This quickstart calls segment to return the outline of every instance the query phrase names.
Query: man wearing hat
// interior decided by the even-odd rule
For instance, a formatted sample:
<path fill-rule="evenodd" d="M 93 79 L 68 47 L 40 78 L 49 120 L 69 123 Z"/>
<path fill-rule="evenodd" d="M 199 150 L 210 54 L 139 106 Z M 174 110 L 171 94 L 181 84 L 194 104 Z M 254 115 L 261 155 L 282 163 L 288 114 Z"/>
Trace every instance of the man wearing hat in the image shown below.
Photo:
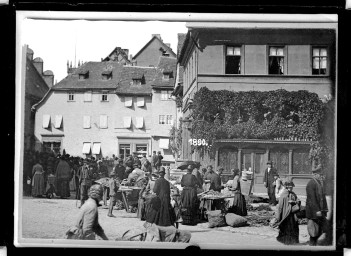
<path fill-rule="evenodd" d="M 277 204 L 275 194 L 275 181 L 274 177 L 278 175 L 278 171 L 274 168 L 272 166 L 273 164 L 271 160 L 270 159 L 267 163 L 267 167 L 264 173 L 264 177 L 263 182 L 264 180 L 264 185 L 267 189 L 267 191 L 269 198 L 269 204 L 273 205 L 274 206 Z"/>
<path fill-rule="evenodd" d="M 127 167 L 123 166 L 123 159 L 119 158 L 117 161 L 117 165 L 113 169 L 117 176 L 121 181 L 125 178 L 125 174 L 126 168 Z"/>
<path fill-rule="evenodd" d="M 116 177 L 117 178 L 115 171 L 113 170 L 110 174 L 109 184 L 110 194 L 109 193 L 110 197 L 109 208 L 107 216 L 110 217 L 116 217 L 112 214 L 113 208 L 114 204 L 115 206 L 116 201 L 116 197 L 119 186 L 119 182 L 118 184 Z"/>
<path fill-rule="evenodd" d="M 321 173 L 322 171 L 322 167 L 320 163 L 316 168 L 315 165 L 312 169 L 312 179 L 308 183 L 306 187 L 306 196 L 307 194 L 306 203 L 306 217 L 308 220 L 308 230 L 310 237 L 310 245 L 313 246 L 317 245 L 317 241 L 323 233 L 327 233 L 328 230 L 326 216 L 328 210 L 325 193 L 325 190 Z"/>
<path fill-rule="evenodd" d="M 88 192 L 92 183 L 92 172 L 88 165 L 88 160 L 86 159 L 83 160 L 83 165 L 80 170 L 79 175 L 80 192 L 81 200 L 81 206 L 84 204 L 85 200 L 89 199 L 88 198 Z"/>

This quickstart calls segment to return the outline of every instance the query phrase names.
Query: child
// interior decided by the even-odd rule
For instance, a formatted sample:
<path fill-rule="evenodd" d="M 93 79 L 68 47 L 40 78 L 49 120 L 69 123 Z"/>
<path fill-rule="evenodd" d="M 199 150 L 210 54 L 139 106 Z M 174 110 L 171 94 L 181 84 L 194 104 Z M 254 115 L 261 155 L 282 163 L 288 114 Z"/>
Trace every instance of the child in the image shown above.
<path fill-rule="evenodd" d="M 107 216 L 110 217 L 116 217 L 112 214 L 113 208 L 114 204 L 115 206 L 116 201 L 116 197 L 119 186 L 119 183 L 116 178 L 116 174 L 114 170 L 110 173 L 109 185 L 110 191 L 110 197 L 109 208 Z"/>

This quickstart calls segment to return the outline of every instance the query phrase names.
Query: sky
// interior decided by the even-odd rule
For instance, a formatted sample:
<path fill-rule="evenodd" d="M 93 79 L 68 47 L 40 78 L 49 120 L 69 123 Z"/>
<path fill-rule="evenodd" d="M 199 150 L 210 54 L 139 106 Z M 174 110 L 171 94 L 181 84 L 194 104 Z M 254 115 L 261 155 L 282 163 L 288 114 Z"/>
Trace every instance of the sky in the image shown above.
<path fill-rule="evenodd" d="M 67 61 L 78 64 L 78 61 L 99 61 L 109 55 L 115 47 L 120 47 L 124 49 L 129 49 L 129 54 L 135 55 L 141 48 L 151 40 L 153 34 L 160 34 L 164 43 L 170 43 L 172 49 L 176 54 L 177 50 L 177 33 L 186 33 L 187 29 L 184 22 L 150 21 L 114 21 L 58 20 L 25 19 L 20 25 L 18 31 L 20 36 L 19 40 L 21 45 L 27 44 L 34 52 L 33 58 L 39 57 L 43 59 L 44 65 L 44 70 L 51 70 L 54 74 L 54 80 L 58 82 L 67 76 Z"/>

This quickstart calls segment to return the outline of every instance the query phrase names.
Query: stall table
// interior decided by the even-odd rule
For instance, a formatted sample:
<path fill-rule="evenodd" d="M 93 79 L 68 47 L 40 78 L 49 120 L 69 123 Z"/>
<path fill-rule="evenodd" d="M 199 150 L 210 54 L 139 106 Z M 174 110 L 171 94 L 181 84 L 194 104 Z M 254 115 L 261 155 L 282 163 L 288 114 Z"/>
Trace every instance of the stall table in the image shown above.
<path fill-rule="evenodd" d="M 228 196 L 222 195 L 224 196 L 204 196 L 200 198 L 200 207 L 201 217 L 205 217 L 205 211 L 218 210 L 222 210 L 226 207 L 225 203 L 225 199 L 228 198 L 234 198 L 234 196 Z"/>
<path fill-rule="evenodd" d="M 121 193 L 122 197 L 122 201 L 125 208 L 128 213 L 130 212 L 129 209 L 129 203 L 127 197 L 127 192 L 132 192 L 134 190 L 141 190 L 141 188 L 139 187 L 120 186 L 117 192 L 117 193 Z"/>

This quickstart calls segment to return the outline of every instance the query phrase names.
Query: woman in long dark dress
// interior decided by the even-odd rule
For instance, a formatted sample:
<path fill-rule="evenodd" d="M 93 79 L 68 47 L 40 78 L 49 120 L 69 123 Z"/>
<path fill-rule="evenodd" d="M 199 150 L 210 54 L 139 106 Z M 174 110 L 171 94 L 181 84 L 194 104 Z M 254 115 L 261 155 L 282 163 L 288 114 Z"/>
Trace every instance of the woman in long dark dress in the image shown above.
<path fill-rule="evenodd" d="M 37 164 L 34 165 L 32 171 L 33 178 L 32 179 L 32 196 L 35 197 L 42 197 L 45 193 L 44 171 L 43 168 L 42 164 L 42 160 L 40 159 Z"/>
<path fill-rule="evenodd" d="M 181 195 L 181 215 L 183 220 L 182 224 L 187 225 L 195 225 L 197 221 L 198 218 L 199 202 L 197 195 L 197 187 L 202 187 L 202 185 L 196 177 L 192 174 L 193 168 L 190 164 L 187 169 L 187 173 L 183 176 L 181 181 L 181 185 L 183 188 Z"/>
<path fill-rule="evenodd" d="M 279 234 L 276 240 L 287 245 L 295 244 L 299 243 L 299 228 L 297 219 L 296 214 L 292 212 L 292 208 L 295 204 L 300 205 L 300 201 L 298 200 L 296 195 L 293 191 L 294 183 L 290 179 L 286 179 L 283 184 L 285 188 L 280 197 L 276 214 L 277 224 L 274 225 L 279 227 Z"/>

